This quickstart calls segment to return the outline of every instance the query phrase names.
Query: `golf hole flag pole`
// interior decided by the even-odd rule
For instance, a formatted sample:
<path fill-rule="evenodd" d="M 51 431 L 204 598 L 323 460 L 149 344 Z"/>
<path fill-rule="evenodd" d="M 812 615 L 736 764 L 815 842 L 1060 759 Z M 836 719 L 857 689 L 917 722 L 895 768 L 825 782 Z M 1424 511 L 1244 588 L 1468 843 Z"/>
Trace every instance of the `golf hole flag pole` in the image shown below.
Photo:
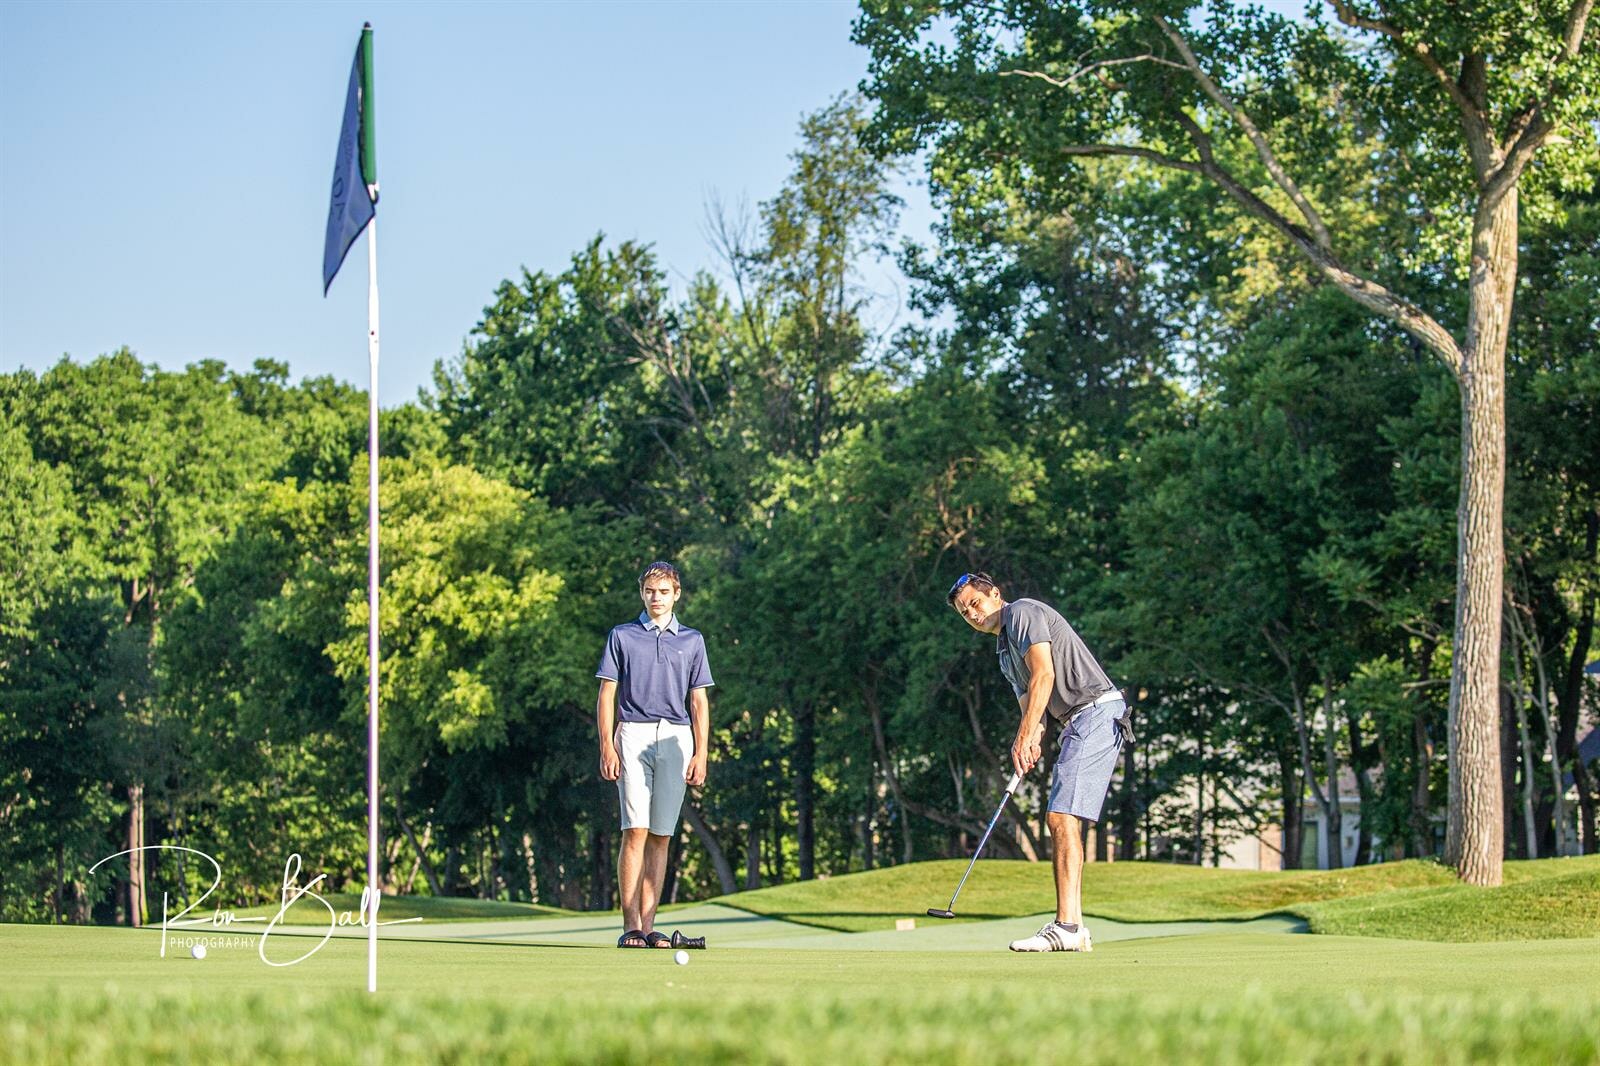
<path fill-rule="evenodd" d="M 323 270 L 325 296 L 348 251 L 364 228 L 367 234 L 369 276 L 368 295 L 369 414 L 368 717 L 368 849 L 367 882 L 363 892 L 362 913 L 368 932 L 368 992 L 377 991 L 377 915 L 379 900 L 378 802 L 379 780 L 379 585 L 378 410 L 379 304 L 377 278 L 375 205 L 378 199 L 374 126 L 372 26 L 368 22 L 363 28 L 350 75 L 338 145 L 326 231 Z"/>

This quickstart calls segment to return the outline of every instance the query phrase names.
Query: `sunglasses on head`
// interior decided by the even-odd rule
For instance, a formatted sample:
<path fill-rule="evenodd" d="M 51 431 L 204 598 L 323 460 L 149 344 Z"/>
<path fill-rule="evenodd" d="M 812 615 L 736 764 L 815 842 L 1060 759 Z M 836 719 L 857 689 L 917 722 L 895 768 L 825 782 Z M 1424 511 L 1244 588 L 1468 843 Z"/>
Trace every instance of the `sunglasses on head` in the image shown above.
<path fill-rule="evenodd" d="M 947 602 L 953 604 L 958 593 L 969 584 L 975 575 L 971 573 L 964 573 L 954 583 L 947 594 Z"/>

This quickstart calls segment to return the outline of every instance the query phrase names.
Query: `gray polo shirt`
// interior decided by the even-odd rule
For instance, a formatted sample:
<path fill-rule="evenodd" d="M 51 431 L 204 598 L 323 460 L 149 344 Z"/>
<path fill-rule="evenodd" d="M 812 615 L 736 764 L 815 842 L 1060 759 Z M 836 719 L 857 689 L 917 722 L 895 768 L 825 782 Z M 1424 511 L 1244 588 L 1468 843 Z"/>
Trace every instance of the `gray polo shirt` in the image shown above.
<path fill-rule="evenodd" d="M 704 638 L 699 631 L 680 624 L 674 613 L 663 627 L 657 627 L 643 611 L 638 618 L 610 630 L 595 676 L 617 682 L 618 720 L 625 722 L 646 722 L 665 721 L 678 724 L 689 724 L 688 695 L 694 689 L 711 687 L 714 683 L 708 665 Z"/>
<path fill-rule="evenodd" d="M 1049 713 L 1059 721 L 1066 721 L 1074 709 L 1092 701 L 1114 687 L 1080 638 L 1059 612 L 1040 601 L 1024 598 L 1007 604 L 1001 611 L 1001 628 L 997 638 L 997 651 L 1001 669 L 1019 700 L 1026 696 L 1030 674 L 1025 657 L 1028 647 L 1043 641 L 1048 642 L 1055 673 L 1054 685 L 1047 708 Z"/>

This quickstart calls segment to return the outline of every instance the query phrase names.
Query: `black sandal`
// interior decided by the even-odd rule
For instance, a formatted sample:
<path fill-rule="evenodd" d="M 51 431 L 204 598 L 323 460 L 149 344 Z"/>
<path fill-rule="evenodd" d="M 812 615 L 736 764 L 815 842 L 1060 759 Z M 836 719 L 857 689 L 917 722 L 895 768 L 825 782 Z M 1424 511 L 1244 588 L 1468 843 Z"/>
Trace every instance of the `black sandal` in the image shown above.
<path fill-rule="evenodd" d="M 647 946 L 647 942 L 644 932 L 637 930 L 628 930 L 621 935 L 617 942 L 617 948 L 643 948 Z"/>
<path fill-rule="evenodd" d="M 673 944 L 666 935 L 658 931 L 652 931 L 644 935 L 645 945 L 650 948 L 667 948 Z"/>
<path fill-rule="evenodd" d="M 674 929 L 670 939 L 670 946 L 675 948 L 690 949 L 706 949 L 706 940 L 705 936 L 695 937 L 687 936 Z"/>

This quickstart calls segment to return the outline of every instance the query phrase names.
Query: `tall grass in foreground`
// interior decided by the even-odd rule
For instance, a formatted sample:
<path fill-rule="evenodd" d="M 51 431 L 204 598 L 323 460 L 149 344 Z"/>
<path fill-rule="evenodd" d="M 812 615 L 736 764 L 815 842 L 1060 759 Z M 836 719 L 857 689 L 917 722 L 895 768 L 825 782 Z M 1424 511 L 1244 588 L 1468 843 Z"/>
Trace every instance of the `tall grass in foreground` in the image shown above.
<path fill-rule="evenodd" d="M 120 994 L 112 988 L 75 997 L 46 992 L 11 999 L 0 1029 L 0 1063 L 195 1063 L 290 1061 L 341 1063 L 621 1063 L 689 1061 L 700 1063 L 1125 1063 L 1202 1062 L 1224 1064 L 1349 1063 L 1411 1064 L 1500 1063 L 1589 1064 L 1600 1062 L 1600 1029 L 1589 997 L 1566 1001 L 1530 996 L 1281 997 L 1259 988 L 1210 1000 L 1075 1000 L 1071 987 L 1041 984 L 1037 995 L 1021 999 L 999 990 L 851 997 L 811 989 L 788 1001 L 716 1003 L 658 993 L 633 1001 L 621 994 L 604 1002 L 530 1001 L 436 996 L 337 994 L 210 996 L 193 991 Z"/>

